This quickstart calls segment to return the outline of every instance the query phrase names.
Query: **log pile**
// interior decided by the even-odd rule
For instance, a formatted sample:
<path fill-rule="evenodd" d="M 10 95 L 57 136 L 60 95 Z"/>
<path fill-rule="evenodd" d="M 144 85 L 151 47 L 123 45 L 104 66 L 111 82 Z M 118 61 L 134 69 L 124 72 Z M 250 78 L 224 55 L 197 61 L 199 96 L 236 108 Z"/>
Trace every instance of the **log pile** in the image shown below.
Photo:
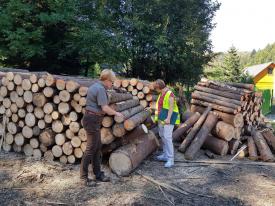
<path fill-rule="evenodd" d="M 262 100 L 262 96 L 261 92 L 254 92 L 254 84 L 228 83 L 224 83 L 203 79 L 194 87 L 195 91 L 192 93 L 191 108 L 192 115 L 173 132 L 173 141 L 181 143 L 178 150 L 185 154 L 185 159 L 193 159 L 200 148 L 206 149 L 216 154 L 223 156 L 227 154 L 235 155 L 242 146 L 246 145 L 248 152 L 243 152 L 252 160 L 274 161 L 274 157 L 272 151 L 275 141 L 272 131 L 262 133 L 261 130 L 266 127 L 261 110 Z"/>
<path fill-rule="evenodd" d="M 9 151 L 22 152 L 27 156 L 31 156 L 37 159 L 43 158 L 48 161 L 57 160 L 63 163 L 74 163 L 81 159 L 86 148 L 86 133 L 83 127 L 81 120 L 85 112 L 86 98 L 88 87 L 96 81 L 84 78 L 53 75 L 43 72 L 30 73 L 25 71 L 23 72 L 0 72 L 1 81 L 0 94 L 0 99 L 1 131 L 4 131 L 2 147 L 4 151 L 9 152 Z M 127 140 L 129 135 L 135 131 L 139 131 L 142 138 L 148 132 L 145 126 L 140 126 L 150 115 L 149 111 L 145 109 L 150 90 L 146 83 L 138 81 L 135 85 L 133 79 L 131 82 L 121 81 L 123 87 L 131 85 L 136 92 L 126 92 L 119 89 L 107 91 L 107 94 L 112 107 L 116 110 L 124 113 L 124 118 L 117 117 L 105 116 L 102 123 L 101 131 L 101 139 L 105 153 L 109 153 L 121 146 L 131 143 Z M 156 147 L 152 145 L 147 152 L 155 149 Z M 149 101 L 154 101 L 152 97 Z M 142 101 L 146 100 L 146 104 Z"/>

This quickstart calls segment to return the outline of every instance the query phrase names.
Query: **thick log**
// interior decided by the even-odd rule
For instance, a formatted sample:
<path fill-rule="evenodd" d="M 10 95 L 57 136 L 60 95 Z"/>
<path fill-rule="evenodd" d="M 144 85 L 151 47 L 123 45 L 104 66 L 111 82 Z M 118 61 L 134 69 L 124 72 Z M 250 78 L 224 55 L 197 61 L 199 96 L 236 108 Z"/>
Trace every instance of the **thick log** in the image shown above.
<path fill-rule="evenodd" d="M 113 125 L 112 130 L 113 135 L 117 137 L 121 137 L 125 135 L 126 133 L 126 129 L 125 131 L 124 124 L 122 123 L 117 123 Z"/>
<path fill-rule="evenodd" d="M 23 145 L 25 140 L 22 134 L 23 133 L 17 133 L 14 137 L 14 141 L 17 146 L 22 146 Z"/>
<path fill-rule="evenodd" d="M 13 81 L 14 77 L 14 73 L 12 72 L 7 72 L 6 75 L 7 80 L 12 81 Z"/>
<path fill-rule="evenodd" d="M 144 94 L 148 94 L 150 92 L 150 88 L 148 86 L 144 86 L 142 90 L 142 91 Z"/>
<path fill-rule="evenodd" d="M 74 151 L 74 156 L 79 159 L 82 158 L 83 154 L 83 150 L 82 152 L 81 148 L 75 148 Z"/>
<path fill-rule="evenodd" d="M 80 85 L 78 82 L 71 80 L 70 80 L 66 82 L 66 90 L 71 93 L 77 91 L 75 90 L 79 89 Z"/>
<path fill-rule="evenodd" d="M 5 143 L 9 145 L 12 145 L 14 141 L 14 136 L 12 134 L 8 133 L 5 135 Z"/>
<path fill-rule="evenodd" d="M 114 82 L 114 86 L 118 88 L 120 88 L 122 83 L 122 80 L 118 79 L 117 78 Z"/>
<path fill-rule="evenodd" d="M 87 96 L 88 88 L 88 87 L 81 86 L 79 89 L 78 93 L 79 93 L 81 97 L 86 97 Z"/>
<path fill-rule="evenodd" d="M 58 145 L 54 145 L 52 148 L 52 154 L 56 157 L 61 157 L 63 153 L 62 148 Z"/>
<path fill-rule="evenodd" d="M 258 151 L 259 151 L 260 156 L 263 161 L 274 161 L 274 157 L 265 139 L 261 133 L 260 131 L 256 130 L 253 127 L 251 134 L 252 132 L 252 136 L 255 143 Z"/>
<path fill-rule="evenodd" d="M 39 140 L 42 144 L 46 146 L 50 146 L 54 144 L 54 136 L 55 136 L 53 131 L 50 129 L 45 129 L 39 136 Z"/>
<path fill-rule="evenodd" d="M 66 155 L 62 155 L 59 159 L 60 163 L 65 164 L 68 162 L 67 156 Z"/>
<path fill-rule="evenodd" d="M 184 139 L 178 149 L 179 151 L 184 153 L 191 143 L 200 129 L 203 128 L 202 126 L 206 119 L 207 119 L 208 115 L 212 108 L 210 107 L 209 106 L 199 118 L 194 125 L 191 130 L 188 134 Z M 195 148 L 198 150 L 201 148 Z M 212 116 L 211 114 L 210 118 Z M 206 124 L 205 126 L 207 126 Z M 212 129 L 211 127 L 210 129 Z"/>
<path fill-rule="evenodd" d="M 66 158 L 68 159 L 68 163 L 73 164 L 74 164 L 76 160 L 74 155 L 70 155 Z"/>
<path fill-rule="evenodd" d="M 121 93 L 111 92 L 106 93 L 108 94 L 109 103 L 115 103 L 131 99 L 133 99 L 132 95 L 128 93 Z"/>
<path fill-rule="evenodd" d="M 55 137 L 55 142 L 56 144 L 61 146 L 65 143 L 66 139 L 65 135 L 61 133 L 59 135 L 58 133 Z"/>
<path fill-rule="evenodd" d="M 130 80 L 126 79 L 124 79 L 123 81 L 122 79 L 121 85 L 122 87 L 127 88 L 130 83 Z"/>
<path fill-rule="evenodd" d="M 68 114 L 69 113 L 71 109 L 69 104 L 64 102 L 61 102 L 58 106 L 58 111 L 62 114 Z"/>
<path fill-rule="evenodd" d="M 247 139 L 247 143 L 248 149 L 249 159 L 254 160 L 254 161 L 258 159 L 257 150 L 255 143 L 252 137 L 250 136 L 248 136 Z"/>
<path fill-rule="evenodd" d="M 233 139 L 229 141 L 229 152 L 228 153 L 232 155 L 236 154 L 237 151 L 240 144 L 240 141 L 235 139 Z"/>
<path fill-rule="evenodd" d="M 66 86 L 66 84 L 65 80 L 61 79 L 57 79 L 56 82 L 56 88 L 60 91 L 61 91 L 65 90 Z"/>
<path fill-rule="evenodd" d="M 105 127 L 101 128 L 100 132 L 101 134 L 101 143 L 104 144 L 109 144 L 114 141 L 115 138 L 113 134 L 112 133 L 112 129 L 110 128 L 103 128 Z"/>
<path fill-rule="evenodd" d="M 42 107 L 46 104 L 47 100 L 44 94 L 42 93 L 37 93 L 33 95 L 33 104 L 38 107 Z"/>
<path fill-rule="evenodd" d="M 195 113 L 183 123 L 174 131 L 172 137 L 173 137 L 173 141 L 178 142 L 176 141 L 181 141 L 184 134 L 186 132 L 197 122 L 201 115 L 199 115 L 201 114 L 197 112 Z"/>
<path fill-rule="evenodd" d="M 195 155 L 204 143 L 208 135 L 217 122 L 218 121 L 218 117 L 214 114 L 213 113 L 209 113 L 205 121 L 200 130 L 190 145 L 186 151 L 185 156 L 186 159 L 192 159 L 196 156 Z"/>
<path fill-rule="evenodd" d="M 45 114 L 50 114 L 56 109 L 56 105 L 50 102 L 46 103 L 43 107 L 43 110 Z"/>
<path fill-rule="evenodd" d="M 207 107 L 209 106 L 216 110 L 227 113 L 233 114 L 237 114 L 238 111 L 234 109 L 227 107 L 222 106 L 217 104 L 206 102 L 194 99 L 192 99 L 191 102 L 193 104 L 202 106 Z"/>
<path fill-rule="evenodd" d="M 122 112 L 121 112 L 123 115 L 123 117 L 117 116 L 114 117 L 114 119 L 117 123 L 121 123 L 123 122 L 134 115 L 144 110 L 144 107 L 140 105 L 141 106 L 137 106 L 129 109 Z"/>
<path fill-rule="evenodd" d="M 264 137 L 270 148 L 272 148 L 275 152 L 275 137 L 272 131 L 270 130 L 266 130 L 262 132 L 262 134 Z"/>
<path fill-rule="evenodd" d="M 50 98 L 54 96 L 55 92 L 54 88 L 50 87 L 45 87 L 43 90 L 43 95 L 44 93 L 45 97 Z"/>
<path fill-rule="evenodd" d="M 150 112 L 146 110 L 136 114 L 128 119 L 124 122 L 124 126 L 127 131 L 131 131 L 132 130 L 146 120 L 146 119 L 150 114 Z"/>
<path fill-rule="evenodd" d="M 33 93 L 30 91 L 25 91 L 23 95 L 23 98 L 26 103 L 30 103 L 33 102 Z"/>
<path fill-rule="evenodd" d="M 223 156 L 227 154 L 228 152 L 229 147 L 228 142 L 225 141 L 221 139 L 215 137 L 209 134 L 205 141 L 203 145 L 203 148 L 211 151 L 216 154 Z"/>
<path fill-rule="evenodd" d="M 222 121 L 219 121 L 216 125 L 213 130 L 213 134 L 215 134 L 215 136 L 228 142 L 229 141 L 233 138 L 234 138 L 235 134 L 235 130 L 233 126 Z"/>
<path fill-rule="evenodd" d="M 27 113 L 25 117 L 25 124 L 30 127 L 36 126 L 35 125 L 36 123 L 36 121 L 37 123 L 36 118 L 33 113 Z"/>
<path fill-rule="evenodd" d="M 69 128 L 73 133 L 77 133 L 78 132 L 80 128 L 80 124 L 77 122 L 71 122 L 69 126 Z"/>
<path fill-rule="evenodd" d="M 233 83 L 229 82 L 231 83 L 226 83 L 227 85 L 240 88 L 245 89 L 252 91 L 254 91 L 254 84 L 250 84 L 240 83 L 235 83 L 231 82 Z"/>
<path fill-rule="evenodd" d="M 59 92 L 59 97 L 62 102 L 69 102 L 71 98 L 71 94 L 66 90 L 63 90 Z"/>
<path fill-rule="evenodd" d="M 20 130 L 20 129 L 17 125 L 16 123 L 12 122 L 8 122 L 7 127 L 8 132 L 12 134 L 13 135 L 19 132 Z"/>
<path fill-rule="evenodd" d="M 74 148 L 80 147 L 81 143 L 80 137 L 79 139 L 77 136 L 75 136 L 71 139 L 71 143 Z"/>
<path fill-rule="evenodd" d="M 199 91 L 206 92 L 210 94 L 213 94 L 228 98 L 229 98 L 239 101 L 242 99 L 242 95 L 238 94 L 230 93 L 231 92 L 222 91 L 218 90 L 205 87 L 197 85 L 194 88 Z"/>
<path fill-rule="evenodd" d="M 198 100 L 204 101 L 210 103 L 211 103 L 225 107 L 231 108 L 235 110 L 241 110 L 241 105 L 237 105 L 232 103 L 228 101 L 220 100 L 216 98 L 214 98 L 209 95 L 207 95 L 207 96 L 202 93 L 204 92 L 196 92 L 196 91 L 192 93 L 192 98 Z M 206 92 L 205 94 L 207 94 Z"/>
<path fill-rule="evenodd" d="M 15 87 L 15 84 L 12 82 L 8 82 L 7 87 L 8 92 L 9 91 L 13 91 Z"/>
<path fill-rule="evenodd" d="M 114 118 L 111 116 L 104 116 L 103 120 L 102 121 L 102 126 L 107 128 L 112 126 L 114 121 Z"/>
<path fill-rule="evenodd" d="M 16 85 L 21 85 L 22 84 L 22 80 L 23 80 L 20 74 L 15 74 L 13 81 L 15 84 Z"/>
<path fill-rule="evenodd" d="M 139 137 L 136 142 L 121 147 L 112 153 L 109 160 L 109 164 L 113 172 L 121 176 L 125 176 L 130 174 L 147 156 L 156 150 L 158 146 L 158 142 L 156 136 L 151 132 L 149 132 L 149 133 Z"/>
<path fill-rule="evenodd" d="M 22 85 L 21 85 L 23 89 L 23 90 L 27 91 L 31 90 L 31 87 L 32 85 L 29 79 L 25 79 L 22 81 Z"/>
<path fill-rule="evenodd" d="M 43 119 L 45 114 L 44 113 L 43 109 L 40 107 L 35 107 L 34 112 L 35 117 L 38 119 Z"/>
<path fill-rule="evenodd" d="M 75 136 L 73 132 L 69 129 L 68 128 L 65 132 L 66 137 L 69 139 L 71 139 Z"/>
<path fill-rule="evenodd" d="M 80 141 L 87 141 L 87 139 L 86 132 L 84 128 L 81 128 L 78 133 L 78 137 L 82 140 Z"/>

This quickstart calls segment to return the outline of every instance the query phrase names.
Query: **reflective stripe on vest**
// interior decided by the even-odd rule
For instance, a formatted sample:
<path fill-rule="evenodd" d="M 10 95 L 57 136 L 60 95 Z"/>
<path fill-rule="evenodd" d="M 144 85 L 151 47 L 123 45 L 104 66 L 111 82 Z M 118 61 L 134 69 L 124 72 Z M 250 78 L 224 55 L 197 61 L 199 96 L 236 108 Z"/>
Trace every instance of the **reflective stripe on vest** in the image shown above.
<path fill-rule="evenodd" d="M 156 104 L 155 117 L 154 119 L 156 123 L 159 119 L 162 121 L 164 121 L 167 117 L 169 109 L 169 99 L 172 92 L 171 91 L 167 91 L 164 97 L 163 101 L 163 105 L 160 111 L 160 115 L 158 112 L 158 105 L 160 98 L 163 95 L 161 94 L 159 95 Z M 179 110 L 177 105 L 176 100 L 174 100 L 173 113 L 171 116 L 171 124 L 180 124 L 180 119 Z"/>

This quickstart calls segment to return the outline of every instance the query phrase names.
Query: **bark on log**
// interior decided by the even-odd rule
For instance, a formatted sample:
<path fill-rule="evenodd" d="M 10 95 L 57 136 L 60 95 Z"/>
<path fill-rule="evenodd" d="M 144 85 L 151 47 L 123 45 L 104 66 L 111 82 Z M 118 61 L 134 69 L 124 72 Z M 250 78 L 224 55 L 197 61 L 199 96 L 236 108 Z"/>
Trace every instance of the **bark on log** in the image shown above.
<path fill-rule="evenodd" d="M 254 84 L 250 84 L 240 83 L 235 83 L 231 82 L 233 83 L 226 83 L 230 86 L 236 87 L 240 88 L 245 89 L 252 91 L 254 90 Z"/>
<path fill-rule="evenodd" d="M 200 117 L 200 114 L 197 112 L 195 113 L 183 123 L 174 131 L 172 137 L 173 137 L 173 141 L 178 142 L 176 141 L 181 141 L 184 134 L 186 132 L 197 122 Z"/>
<path fill-rule="evenodd" d="M 275 137 L 272 131 L 270 130 L 265 130 L 267 131 L 263 131 L 262 134 L 264 137 L 270 148 L 272 148 L 275 152 Z"/>
<path fill-rule="evenodd" d="M 210 107 L 209 106 L 199 118 L 196 122 L 191 130 L 188 134 L 184 139 L 178 149 L 180 152 L 184 153 L 191 143 L 201 128 L 203 128 L 202 126 L 206 120 L 208 116 L 208 115 L 212 108 Z M 212 114 L 210 117 L 213 116 Z M 199 147 L 197 150 L 200 149 Z M 206 126 L 205 124 L 204 128 Z M 210 129 L 212 129 L 211 127 Z"/>
<path fill-rule="evenodd" d="M 118 149 L 112 153 L 109 160 L 109 164 L 113 172 L 117 174 L 117 175 L 124 176 L 129 175 L 147 156 L 156 150 L 158 145 L 157 142 L 158 142 L 156 136 L 151 132 L 149 132 L 149 133 L 139 137 L 136 142 L 124 146 Z"/>
<path fill-rule="evenodd" d="M 236 154 L 237 151 L 240 144 L 240 141 L 235 139 L 231 139 L 233 140 L 229 141 L 229 154 L 233 155 Z"/>
<path fill-rule="evenodd" d="M 134 115 L 144 110 L 144 107 L 140 105 L 141 106 L 137 106 L 129 109 L 122 112 L 121 112 L 123 115 L 123 117 L 117 116 L 114 117 L 114 119 L 117 123 L 121 123 L 123 122 Z"/>
<path fill-rule="evenodd" d="M 261 133 L 260 131 L 256 130 L 253 127 L 252 132 L 252 136 L 255 143 L 259 152 L 260 156 L 263 161 L 274 161 L 274 157 L 265 139 Z"/>
<path fill-rule="evenodd" d="M 202 106 L 206 107 L 210 106 L 214 109 L 222 112 L 233 114 L 237 114 L 238 111 L 234 109 L 226 107 L 212 103 L 210 103 L 194 99 L 192 99 L 191 102 L 193 104 Z"/>
<path fill-rule="evenodd" d="M 115 103 L 131 99 L 133 99 L 132 95 L 128 93 L 121 93 L 111 92 L 106 93 L 108 94 L 109 103 L 112 104 L 110 103 Z"/>
<path fill-rule="evenodd" d="M 225 141 L 221 139 L 219 139 L 209 134 L 205 141 L 203 145 L 203 148 L 211 151 L 216 154 L 223 156 L 227 154 L 229 149 L 228 142 Z"/>
<path fill-rule="evenodd" d="M 118 102 L 114 104 L 111 105 L 111 106 L 115 111 L 120 112 L 125 110 L 136 106 L 139 105 L 139 100 L 137 99 L 129 99 L 131 100 L 121 101 L 123 102 Z"/>
<path fill-rule="evenodd" d="M 215 135 L 215 136 L 228 142 L 229 141 L 233 138 L 234 138 L 235 134 L 235 130 L 233 126 L 222 121 L 219 121 L 216 125 L 213 130 L 213 132 Z"/>
<path fill-rule="evenodd" d="M 146 120 L 146 119 L 150 114 L 150 112 L 146 110 L 136 114 L 128 119 L 124 122 L 124 126 L 127 131 L 131 131 L 132 130 Z"/>
<path fill-rule="evenodd" d="M 214 114 L 213 113 L 209 113 L 205 121 L 200 130 L 193 141 L 192 142 L 188 149 L 186 150 L 185 157 L 187 159 L 192 159 L 196 156 L 195 155 L 204 143 L 208 135 L 217 122 L 218 121 L 218 117 Z"/>
<path fill-rule="evenodd" d="M 247 144 L 248 148 L 249 158 L 250 160 L 254 160 L 254 161 L 258 159 L 257 150 L 255 143 L 252 137 L 250 135 L 247 139 Z"/>

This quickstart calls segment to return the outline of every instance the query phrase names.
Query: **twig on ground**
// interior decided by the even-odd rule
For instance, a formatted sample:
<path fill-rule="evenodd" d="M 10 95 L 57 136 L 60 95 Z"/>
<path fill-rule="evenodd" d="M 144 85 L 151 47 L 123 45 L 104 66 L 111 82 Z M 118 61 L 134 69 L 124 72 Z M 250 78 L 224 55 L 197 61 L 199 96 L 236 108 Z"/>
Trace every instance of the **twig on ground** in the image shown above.
<path fill-rule="evenodd" d="M 162 192 L 164 196 L 170 204 L 174 206 L 175 204 L 168 198 L 166 194 L 161 187 L 162 186 L 158 186 L 161 191 Z"/>

